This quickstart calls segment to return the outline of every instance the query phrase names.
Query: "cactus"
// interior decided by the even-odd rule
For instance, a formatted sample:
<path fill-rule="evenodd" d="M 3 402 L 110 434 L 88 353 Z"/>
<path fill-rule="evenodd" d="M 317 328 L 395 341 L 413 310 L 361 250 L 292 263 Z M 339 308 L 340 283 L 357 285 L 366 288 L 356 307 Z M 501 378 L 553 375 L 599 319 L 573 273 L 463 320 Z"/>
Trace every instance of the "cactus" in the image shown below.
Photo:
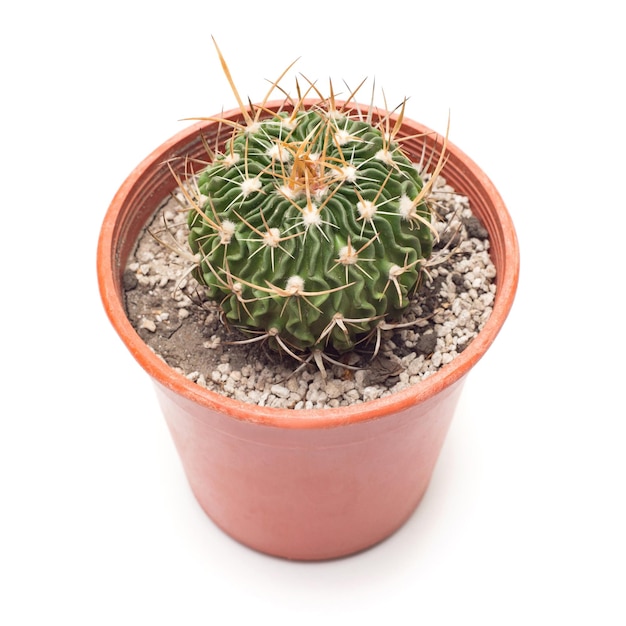
<path fill-rule="evenodd" d="M 396 322 L 408 304 L 411 293 L 417 288 L 434 243 L 430 207 L 427 200 L 428 189 L 415 166 L 405 154 L 389 126 L 389 116 L 373 116 L 353 105 L 338 106 L 332 94 L 313 103 L 302 97 L 278 113 L 265 112 L 262 105 L 255 110 L 242 107 L 243 123 L 234 125 L 232 137 L 197 177 L 197 198 L 189 214 L 189 245 L 197 261 L 195 276 L 206 288 L 208 297 L 220 303 L 224 318 L 254 336 L 268 339 L 291 354 L 345 353 L 385 324 Z"/>

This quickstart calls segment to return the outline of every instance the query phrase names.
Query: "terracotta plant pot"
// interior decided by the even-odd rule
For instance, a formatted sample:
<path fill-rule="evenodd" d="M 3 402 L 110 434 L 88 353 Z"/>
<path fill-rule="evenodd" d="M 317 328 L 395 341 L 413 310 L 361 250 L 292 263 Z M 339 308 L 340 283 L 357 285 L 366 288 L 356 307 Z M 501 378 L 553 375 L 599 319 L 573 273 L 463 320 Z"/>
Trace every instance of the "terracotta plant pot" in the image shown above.
<path fill-rule="evenodd" d="M 425 493 L 467 375 L 495 339 L 513 303 L 519 272 L 519 251 L 514 227 L 501 197 L 487 176 L 460 149 L 448 143 L 448 159 L 442 174 L 457 191 L 469 197 L 472 210 L 488 230 L 491 243 L 490 253 L 497 270 L 497 293 L 492 314 L 481 332 L 458 357 L 422 382 L 395 395 L 344 408 L 307 410 L 276 409 L 241 403 L 205 389 L 172 370 L 145 345 L 131 325 L 125 313 L 122 282 L 123 270 L 141 231 L 164 198 L 175 188 L 175 180 L 165 162 L 177 157 L 205 158 L 202 136 L 213 146 L 218 133 L 229 134 L 225 125 L 201 121 L 180 132 L 151 153 L 128 177 L 113 199 L 101 229 L 97 258 L 98 279 L 102 300 L 110 321 L 132 355 L 152 378 L 162 409 L 195 498 L 214 522 L 233 538 L 259 551 L 291 559 L 312 560 L 333 558 L 361 551 L 388 537 L 410 517 Z M 441 150 L 441 138 L 417 122 L 405 119 L 399 136 L 414 137 L 402 144 L 411 157 L 418 159 L 426 141 L 426 154 Z M 242 118 L 238 109 L 225 114 L 228 119 Z M 283 103 L 269 103 L 274 111 Z"/>

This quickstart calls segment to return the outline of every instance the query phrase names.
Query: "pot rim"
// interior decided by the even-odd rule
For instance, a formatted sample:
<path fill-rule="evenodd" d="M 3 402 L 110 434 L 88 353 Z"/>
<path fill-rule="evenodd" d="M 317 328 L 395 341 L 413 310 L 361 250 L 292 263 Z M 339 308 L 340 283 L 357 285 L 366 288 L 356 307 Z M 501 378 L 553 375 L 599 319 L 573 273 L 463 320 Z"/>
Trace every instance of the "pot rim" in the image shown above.
<path fill-rule="evenodd" d="M 198 404 L 220 412 L 238 420 L 288 429 L 323 429 L 375 419 L 406 410 L 427 400 L 463 378 L 482 357 L 493 342 L 509 313 L 516 293 L 519 274 L 519 247 L 514 226 L 501 196 L 491 181 L 475 162 L 449 140 L 447 146 L 448 162 L 441 173 L 444 177 L 452 161 L 462 168 L 463 177 L 469 180 L 473 186 L 480 186 L 494 208 L 490 223 L 485 224 L 492 240 L 496 235 L 500 241 L 502 253 L 502 267 L 498 268 L 496 297 L 490 317 L 480 332 L 460 354 L 429 377 L 400 391 L 381 398 L 344 407 L 300 410 L 259 406 L 234 399 L 202 387 L 172 369 L 146 345 L 130 323 L 124 308 L 120 282 L 114 279 L 122 261 L 114 242 L 119 235 L 124 204 L 148 169 L 159 163 L 177 147 L 217 122 L 211 121 L 199 121 L 180 131 L 159 146 L 134 168 L 115 195 L 105 215 L 98 240 L 97 261 L 97 274 L 102 303 L 110 322 L 127 348 L 142 367 L 156 382 Z M 402 124 L 434 137 L 439 149 L 443 140 L 438 134 L 418 122 L 405 118 Z M 224 112 L 220 117 L 227 119 L 236 119 L 242 117 L 239 108 Z M 276 110 L 284 105 L 284 101 L 267 102 L 264 108 Z M 351 107 L 364 109 L 363 105 L 351 103 Z M 457 193 L 468 194 L 467 190 L 455 189 Z M 398 119 L 393 113 L 390 120 Z"/>

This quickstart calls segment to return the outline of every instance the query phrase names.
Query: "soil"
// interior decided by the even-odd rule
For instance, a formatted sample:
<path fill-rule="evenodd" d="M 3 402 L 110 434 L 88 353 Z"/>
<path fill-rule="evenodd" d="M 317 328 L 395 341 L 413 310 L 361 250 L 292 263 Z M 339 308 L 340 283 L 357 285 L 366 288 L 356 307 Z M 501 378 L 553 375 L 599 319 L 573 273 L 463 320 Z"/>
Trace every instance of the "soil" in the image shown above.
<path fill-rule="evenodd" d="M 467 198 L 458 194 L 441 178 L 436 183 L 433 198 L 437 203 L 439 240 L 432 256 L 438 263 L 430 268 L 431 280 L 420 288 L 397 327 L 382 331 L 379 337 L 336 359 L 337 363 L 325 362 L 323 371 L 313 362 L 299 362 L 284 353 L 276 353 L 266 342 L 236 343 L 250 337 L 222 323 L 218 305 L 205 299 L 202 288 L 191 275 L 193 264 L 187 245 L 187 227 L 180 196 L 166 199 L 138 241 L 136 250 L 127 267 L 124 278 L 127 314 L 135 329 L 152 350 L 180 373 L 204 387 L 243 401 L 263 405 L 298 409 L 334 407 L 372 400 L 419 382 L 451 361 L 466 348 L 488 319 L 495 296 L 495 268 L 488 255 L 489 243 L 487 231 L 473 214 Z"/>

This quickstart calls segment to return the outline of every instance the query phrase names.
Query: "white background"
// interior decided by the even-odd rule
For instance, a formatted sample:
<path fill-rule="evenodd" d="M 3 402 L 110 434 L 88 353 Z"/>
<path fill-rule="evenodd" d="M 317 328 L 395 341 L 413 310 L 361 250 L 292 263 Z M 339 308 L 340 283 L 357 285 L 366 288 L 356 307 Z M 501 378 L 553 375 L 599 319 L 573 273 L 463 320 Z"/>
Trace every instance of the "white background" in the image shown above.
<path fill-rule="evenodd" d="M 189 1 L 84 3 L 61 1 L 5 3 L 0 11 L 2 83 L 0 153 L 3 190 L 1 245 L 2 414 L 0 420 L 0 623 L 10 625 L 263 624 L 367 624 L 483 625 L 626 624 L 626 412 L 624 408 L 623 261 L 625 229 L 625 37 L 619 2 L 413 1 L 407 14 L 396 3 L 316 2 L 285 3 Z M 319 564 L 293 563 L 260 555 L 230 540 L 205 517 L 191 496 L 146 375 L 127 352 L 105 318 L 96 285 L 95 255 L 98 232 L 110 199 L 132 168 L 156 146 L 187 124 L 181 118 L 213 114 L 236 105 L 219 67 L 209 34 L 218 40 L 244 97 L 261 99 L 271 78 L 299 56 L 297 69 L 311 78 L 354 86 L 364 77 L 375 78 L 392 105 L 409 95 L 408 115 L 443 133 L 451 111 L 451 139 L 486 171 L 505 199 L 517 228 L 523 257 L 520 285 L 513 311 L 490 352 L 472 371 L 428 494 L 412 519 L 388 541 L 355 557 Z"/>

